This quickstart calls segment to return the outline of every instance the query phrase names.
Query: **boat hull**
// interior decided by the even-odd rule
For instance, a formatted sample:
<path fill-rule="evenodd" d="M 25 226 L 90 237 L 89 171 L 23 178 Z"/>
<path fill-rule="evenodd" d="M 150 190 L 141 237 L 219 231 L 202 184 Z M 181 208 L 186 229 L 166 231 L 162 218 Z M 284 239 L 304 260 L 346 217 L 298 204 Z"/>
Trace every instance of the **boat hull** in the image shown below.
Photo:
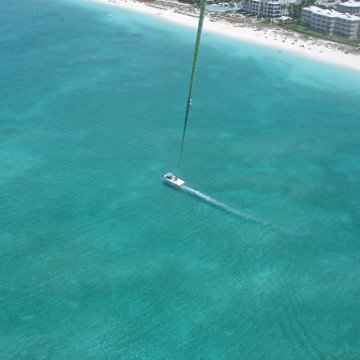
<path fill-rule="evenodd" d="M 172 173 L 166 173 L 164 176 L 164 181 L 169 184 L 176 187 L 182 187 L 185 183 L 185 181 L 179 178 Z"/>

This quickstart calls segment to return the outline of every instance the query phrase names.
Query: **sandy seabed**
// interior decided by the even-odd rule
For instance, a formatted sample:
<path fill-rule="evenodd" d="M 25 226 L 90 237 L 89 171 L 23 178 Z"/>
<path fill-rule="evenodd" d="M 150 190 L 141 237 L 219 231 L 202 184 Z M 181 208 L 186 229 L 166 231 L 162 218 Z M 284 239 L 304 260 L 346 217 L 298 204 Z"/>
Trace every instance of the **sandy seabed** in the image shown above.
<path fill-rule="evenodd" d="M 259 29 L 253 26 L 239 24 L 235 25 L 220 20 L 212 21 L 207 17 L 204 21 L 204 31 L 210 32 L 252 43 L 275 48 L 286 51 L 317 60 L 353 69 L 360 72 L 360 54 L 346 53 L 338 44 L 324 40 L 315 38 L 304 40 L 300 34 L 294 33 L 278 28 L 273 28 Z M 128 0 L 90 0 L 93 1 L 105 3 L 111 6 L 118 6 L 130 10 L 144 13 L 159 17 L 165 20 L 186 26 L 197 28 L 198 23 L 198 18 L 188 14 L 178 13 L 171 9 L 152 6 L 140 2 Z"/>

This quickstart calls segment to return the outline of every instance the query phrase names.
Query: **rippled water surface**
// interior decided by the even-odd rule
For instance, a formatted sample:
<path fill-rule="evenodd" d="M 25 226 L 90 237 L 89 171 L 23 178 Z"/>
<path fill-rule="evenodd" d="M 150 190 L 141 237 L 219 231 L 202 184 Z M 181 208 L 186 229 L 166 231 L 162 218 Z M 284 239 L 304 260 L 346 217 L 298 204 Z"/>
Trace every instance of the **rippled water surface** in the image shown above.
<path fill-rule="evenodd" d="M 154 18 L 80 0 L 1 0 L 0 8 L 0 325 L 1 359 L 360 359 L 360 242 L 360 182 L 360 74 L 271 50 L 204 33 L 181 175 L 195 192 L 176 191 L 162 183 L 162 174 L 176 169 L 195 32 Z"/>

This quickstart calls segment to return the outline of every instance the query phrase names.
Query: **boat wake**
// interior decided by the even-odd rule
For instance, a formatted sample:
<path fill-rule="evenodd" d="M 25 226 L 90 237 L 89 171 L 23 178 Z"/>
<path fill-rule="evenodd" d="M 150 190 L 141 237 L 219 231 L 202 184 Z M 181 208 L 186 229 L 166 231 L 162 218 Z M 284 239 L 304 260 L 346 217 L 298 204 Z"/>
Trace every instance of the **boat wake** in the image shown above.
<path fill-rule="evenodd" d="M 280 231 L 285 234 L 299 236 L 303 236 L 306 234 L 300 234 L 287 229 L 285 229 L 277 225 L 265 220 L 251 215 L 243 211 L 230 207 L 224 203 L 220 202 L 213 198 L 199 191 L 185 185 L 178 187 L 182 190 L 210 204 L 223 210 L 228 213 L 236 216 L 251 222 L 267 227 L 271 229 Z"/>
<path fill-rule="evenodd" d="M 245 219 L 265 226 L 269 226 L 276 227 L 269 222 L 246 213 L 246 212 L 235 209 L 230 207 L 224 203 L 220 202 L 213 198 L 199 191 L 187 186 L 184 185 L 180 187 L 182 190 L 207 202 L 229 213 L 234 215 Z"/>

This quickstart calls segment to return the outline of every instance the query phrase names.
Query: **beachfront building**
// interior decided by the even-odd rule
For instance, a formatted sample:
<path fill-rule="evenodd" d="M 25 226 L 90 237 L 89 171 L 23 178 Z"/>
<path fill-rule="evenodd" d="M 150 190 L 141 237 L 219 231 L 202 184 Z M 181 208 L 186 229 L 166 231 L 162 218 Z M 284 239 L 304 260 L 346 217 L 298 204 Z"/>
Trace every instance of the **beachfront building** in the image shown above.
<path fill-rule="evenodd" d="M 346 2 L 337 4 L 336 6 L 336 10 L 342 13 L 345 13 L 353 15 L 360 16 L 360 1 L 357 1 L 351 0 Z"/>
<path fill-rule="evenodd" d="M 315 0 L 314 5 L 315 5 L 319 6 L 323 8 L 330 8 L 335 9 L 337 4 L 342 2 L 340 1 L 342 0 Z"/>
<path fill-rule="evenodd" d="M 346 14 L 342 14 L 336 18 L 334 33 L 337 34 L 347 37 L 350 39 L 354 39 L 360 36 L 360 17 L 354 15 Z"/>
<path fill-rule="evenodd" d="M 302 9 L 301 23 L 318 32 L 326 34 L 333 35 L 335 26 L 336 16 L 336 12 L 333 10 L 323 9 L 315 6 L 311 6 Z"/>
<path fill-rule="evenodd" d="M 316 31 L 324 34 L 331 35 L 337 34 L 348 38 L 353 39 L 359 36 L 360 32 L 360 17 L 348 14 L 341 13 L 335 10 L 323 9 L 315 6 L 311 6 L 306 8 L 303 8 L 302 12 L 301 23 Z"/>
<path fill-rule="evenodd" d="M 298 0 L 243 0 L 241 5 L 242 11 L 248 14 L 256 15 L 260 17 L 271 18 L 281 17 L 280 16 L 288 14 L 288 8 L 289 4 L 298 2 Z"/>

